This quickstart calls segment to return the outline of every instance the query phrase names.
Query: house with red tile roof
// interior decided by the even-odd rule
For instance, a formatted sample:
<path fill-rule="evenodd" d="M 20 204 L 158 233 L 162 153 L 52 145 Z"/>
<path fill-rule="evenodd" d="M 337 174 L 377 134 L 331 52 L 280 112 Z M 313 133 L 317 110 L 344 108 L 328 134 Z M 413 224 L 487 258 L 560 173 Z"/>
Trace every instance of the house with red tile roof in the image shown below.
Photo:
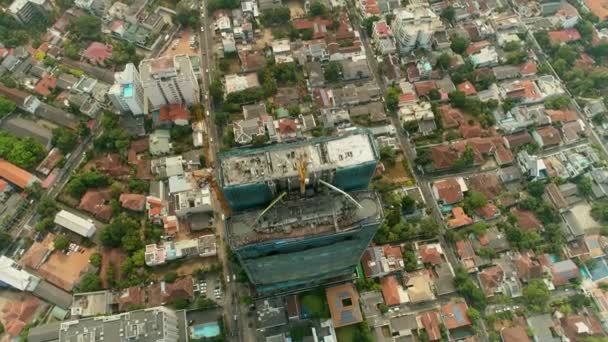
<path fill-rule="evenodd" d="M 149 139 L 147 138 L 140 138 L 142 139 L 134 140 L 132 141 L 128 152 L 128 160 L 129 164 L 137 164 L 138 159 L 138 155 L 147 151 L 149 147 Z"/>
<path fill-rule="evenodd" d="M 57 83 L 57 79 L 49 74 L 45 74 L 39 81 L 35 86 L 34 89 L 37 93 L 43 96 L 47 96 L 50 95 L 52 90 L 56 87 Z"/>
<path fill-rule="evenodd" d="M 194 296 L 193 280 L 191 275 L 183 277 L 179 278 L 172 283 L 162 281 L 149 286 L 146 289 L 148 302 L 147 303 L 150 307 L 168 304 L 177 299 L 183 299 L 190 302 Z"/>
<path fill-rule="evenodd" d="M 475 214 L 485 220 L 492 220 L 498 218 L 501 214 L 500 210 L 497 206 L 492 203 L 486 203 L 485 205 L 481 207 L 474 210 Z"/>
<path fill-rule="evenodd" d="M 567 285 L 571 280 L 580 279 L 581 275 L 579 267 L 570 259 L 567 259 L 555 262 L 552 259 L 548 254 L 543 254 L 538 258 L 540 263 L 547 269 L 548 269 L 551 275 L 551 280 L 554 286 L 558 286 Z"/>
<path fill-rule="evenodd" d="M 547 147 L 556 146 L 562 142 L 560 133 L 558 129 L 552 126 L 544 126 L 539 128 L 532 132 L 533 138 L 538 145 L 543 148 Z"/>
<path fill-rule="evenodd" d="M 123 208 L 133 211 L 140 212 L 145 208 L 146 196 L 141 194 L 128 194 L 124 193 L 120 195 L 119 200 Z"/>
<path fill-rule="evenodd" d="M 608 0 L 583 0 L 587 8 L 601 20 L 607 20 L 608 18 Z"/>
<path fill-rule="evenodd" d="M 466 303 L 450 303 L 441 306 L 441 314 L 443 318 L 445 326 L 449 330 L 453 330 L 461 328 L 470 326 L 472 323 L 467 313 L 468 307 Z"/>
<path fill-rule="evenodd" d="M 543 275 L 543 267 L 539 261 L 536 258 L 532 252 L 526 252 L 518 255 L 514 258 L 514 262 L 517 274 L 519 278 L 522 282 L 527 283 L 534 279 L 541 278 Z"/>
<path fill-rule="evenodd" d="M 572 314 L 565 316 L 560 319 L 561 327 L 566 337 L 571 341 L 581 341 L 593 337 L 605 339 L 606 335 L 599 320 L 593 313 L 588 313 L 590 314 L 580 315 Z"/>
<path fill-rule="evenodd" d="M 464 116 L 464 115 L 460 109 L 455 108 L 450 105 L 443 105 L 440 107 L 440 111 L 443 121 L 443 126 L 446 128 L 456 128 L 460 125 L 466 122 Z"/>
<path fill-rule="evenodd" d="M 402 285 L 398 282 L 397 276 L 393 275 L 389 275 L 380 279 L 380 284 L 382 288 L 382 294 L 386 305 L 391 306 L 399 305 L 408 301 L 408 297 L 407 292 Z"/>
<path fill-rule="evenodd" d="M 295 29 L 299 31 L 308 30 L 312 30 L 313 34 L 312 39 L 320 39 L 325 38 L 328 32 L 328 28 L 332 26 L 332 21 L 330 20 L 319 17 L 316 17 L 311 19 L 305 18 L 299 18 L 293 20 L 292 24 Z"/>
<path fill-rule="evenodd" d="M 533 138 L 528 131 L 524 131 L 517 133 L 503 136 L 504 145 L 508 148 L 512 150 L 518 149 L 520 147 L 533 142 Z"/>
<path fill-rule="evenodd" d="M 145 305 L 145 296 L 144 289 L 140 286 L 135 286 L 124 289 L 121 293 L 117 298 L 118 306 L 119 311 L 129 311 L 131 307 Z"/>
<path fill-rule="evenodd" d="M 545 109 L 545 113 L 550 119 L 552 124 L 553 123 L 563 123 L 575 121 L 578 119 L 576 112 L 570 109 L 559 110 Z"/>
<path fill-rule="evenodd" d="M 451 209 L 452 216 L 453 217 L 447 220 L 448 227 L 453 229 L 462 227 L 473 223 L 473 219 L 467 215 L 464 211 L 462 207 L 455 207 Z"/>
<path fill-rule="evenodd" d="M 121 159 L 119 154 L 115 153 L 111 153 L 100 157 L 94 160 L 95 169 L 116 178 L 130 176 L 130 168 L 126 165 L 122 163 Z"/>
<path fill-rule="evenodd" d="M 500 332 L 501 337 L 503 342 L 533 342 L 528 336 L 525 327 L 519 325 L 515 325 L 507 328 L 503 328 Z"/>
<path fill-rule="evenodd" d="M 457 85 L 457 89 L 463 93 L 467 96 L 473 96 L 477 94 L 477 91 L 473 83 L 468 80 Z"/>
<path fill-rule="evenodd" d="M 111 44 L 105 44 L 98 42 L 93 42 L 82 52 L 82 56 L 92 64 L 98 65 L 103 65 L 107 59 L 109 59 L 112 55 L 113 48 Z"/>
<path fill-rule="evenodd" d="M 484 269 L 480 271 L 478 275 L 482 290 L 487 297 L 491 297 L 498 293 L 502 292 L 501 288 L 504 277 L 504 273 L 503 269 L 499 266 L 493 266 Z"/>
<path fill-rule="evenodd" d="M 80 209 L 85 211 L 92 215 L 99 220 L 104 222 L 108 222 L 112 216 L 112 208 L 109 203 L 112 198 L 112 191 L 108 188 L 103 189 L 96 189 L 88 190 L 83 196 L 80 201 L 79 206 Z"/>
<path fill-rule="evenodd" d="M 423 81 L 415 82 L 414 84 L 414 88 L 418 96 L 428 96 L 429 92 L 434 89 L 437 89 L 436 83 L 432 80 L 427 80 L 429 81 Z"/>
<path fill-rule="evenodd" d="M 0 178 L 2 178 L 11 184 L 16 186 L 22 189 L 24 189 L 36 182 L 41 182 L 38 178 L 26 171 L 5 160 L 0 159 Z"/>
<path fill-rule="evenodd" d="M 433 191 L 436 199 L 440 202 L 444 204 L 454 204 L 463 200 L 464 198 L 464 193 L 468 190 L 462 178 L 448 178 L 446 179 L 440 180 L 433 183 Z"/>
<path fill-rule="evenodd" d="M 441 333 L 441 327 L 440 316 L 439 312 L 434 310 L 432 311 L 428 311 L 421 313 L 418 317 L 427 336 L 429 341 L 437 341 L 442 338 Z"/>
<path fill-rule="evenodd" d="M 444 262 L 442 257 L 443 253 L 441 245 L 438 243 L 433 243 L 431 244 L 423 244 L 418 247 L 418 252 L 420 259 L 420 261 L 424 264 L 438 265 Z"/>
<path fill-rule="evenodd" d="M 558 31 L 549 31 L 548 33 L 549 39 L 552 44 L 561 44 L 573 42 L 580 40 L 581 36 L 579 32 L 576 28 L 569 28 L 571 29 L 566 29 Z"/>
<path fill-rule="evenodd" d="M 464 139 L 477 138 L 481 137 L 485 132 L 485 130 L 484 130 L 479 122 L 474 122 L 473 124 L 465 123 L 460 125 L 458 129 Z"/>
<path fill-rule="evenodd" d="M 179 126 L 183 126 L 188 125 L 190 120 L 191 116 L 190 112 L 185 104 L 170 104 L 160 108 L 158 116 L 156 122 L 158 124 L 174 124 Z"/>
<path fill-rule="evenodd" d="M 540 221 L 532 211 L 524 210 L 520 209 L 513 207 L 515 208 L 511 208 L 510 213 L 515 217 L 516 221 L 518 227 L 525 230 L 538 230 L 542 227 L 542 223 Z"/>
<path fill-rule="evenodd" d="M 470 273 L 477 271 L 477 267 L 476 256 L 475 252 L 470 240 L 466 239 L 467 240 L 460 240 L 456 241 L 456 250 L 461 262 L 469 274 Z"/>
<path fill-rule="evenodd" d="M 388 274 L 399 271 L 404 269 L 403 256 L 400 246 L 383 245 L 381 246 L 369 246 L 364 252 L 361 258 L 361 263 L 366 277 L 373 278 L 381 277 Z"/>
<path fill-rule="evenodd" d="M 594 59 L 586 53 L 582 53 L 579 57 L 579 58 L 575 60 L 574 65 L 574 67 L 576 67 L 584 70 L 590 72 L 594 68 L 596 63 Z"/>
<path fill-rule="evenodd" d="M 502 182 L 496 173 L 479 173 L 473 175 L 466 179 L 469 190 L 481 193 L 488 199 L 491 199 L 498 196 L 503 192 L 504 188 Z"/>
<path fill-rule="evenodd" d="M 540 91 L 533 80 L 517 80 L 508 84 L 502 85 L 503 91 L 506 96 L 512 99 L 520 100 L 523 103 L 532 103 L 540 101 L 543 97 Z"/>
<path fill-rule="evenodd" d="M 526 62 L 520 66 L 520 76 L 524 77 L 529 76 L 536 75 L 538 71 L 538 68 L 536 62 L 531 59 Z"/>

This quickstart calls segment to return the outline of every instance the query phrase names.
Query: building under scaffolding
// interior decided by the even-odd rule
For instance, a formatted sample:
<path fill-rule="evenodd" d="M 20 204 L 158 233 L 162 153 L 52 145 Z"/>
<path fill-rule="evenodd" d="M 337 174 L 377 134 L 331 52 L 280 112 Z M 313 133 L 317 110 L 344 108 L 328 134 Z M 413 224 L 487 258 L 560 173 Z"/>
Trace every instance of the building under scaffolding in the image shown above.
<path fill-rule="evenodd" d="M 226 221 L 228 242 L 238 256 L 242 265 L 260 295 L 267 295 L 301 290 L 341 280 L 352 275 L 363 252 L 370 242 L 382 220 L 383 215 L 381 203 L 376 192 L 367 190 L 345 193 L 329 190 L 307 198 L 294 198 L 279 202 L 266 211 L 255 210 L 238 213 Z"/>
<path fill-rule="evenodd" d="M 236 211 L 266 206 L 283 193 L 311 196 L 318 192 L 327 191 L 321 180 L 345 191 L 363 190 L 367 188 L 376 168 L 379 154 L 371 136 L 365 131 L 357 130 L 345 135 L 318 138 L 294 143 L 269 145 L 261 148 L 235 150 L 220 154 L 219 182 L 229 206 Z M 301 179 L 304 172 L 306 179 Z"/>

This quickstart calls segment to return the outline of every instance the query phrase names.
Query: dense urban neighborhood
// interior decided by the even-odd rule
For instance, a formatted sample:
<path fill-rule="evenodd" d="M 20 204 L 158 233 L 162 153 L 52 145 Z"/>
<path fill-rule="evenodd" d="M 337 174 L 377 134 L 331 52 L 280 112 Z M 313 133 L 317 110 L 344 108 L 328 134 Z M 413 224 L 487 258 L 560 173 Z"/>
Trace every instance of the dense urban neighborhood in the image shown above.
<path fill-rule="evenodd" d="M 375 342 L 608 342 L 608 0 L 0 0 L 0 341 L 59 342 L 111 341 Z"/>

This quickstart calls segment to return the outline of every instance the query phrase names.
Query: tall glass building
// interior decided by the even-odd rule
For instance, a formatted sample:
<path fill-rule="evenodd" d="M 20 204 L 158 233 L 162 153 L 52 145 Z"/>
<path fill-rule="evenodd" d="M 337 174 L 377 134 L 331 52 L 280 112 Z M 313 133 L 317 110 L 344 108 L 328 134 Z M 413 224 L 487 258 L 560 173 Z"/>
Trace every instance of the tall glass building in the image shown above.
<path fill-rule="evenodd" d="M 367 189 L 376 167 L 379 156 L 372 137 L 364 131 L 355 131 L 346 135 L 320 138 L 296 143 L 272 145 L 256 149 L 235 150 L 220 156 L 220 182 L 225 196 L 234 213 L 226 222 L 227 240 L 261 296 L 302 290 L 350 277 L 382 221 L 383 214 L 380 199 L 376 193 Z"/>

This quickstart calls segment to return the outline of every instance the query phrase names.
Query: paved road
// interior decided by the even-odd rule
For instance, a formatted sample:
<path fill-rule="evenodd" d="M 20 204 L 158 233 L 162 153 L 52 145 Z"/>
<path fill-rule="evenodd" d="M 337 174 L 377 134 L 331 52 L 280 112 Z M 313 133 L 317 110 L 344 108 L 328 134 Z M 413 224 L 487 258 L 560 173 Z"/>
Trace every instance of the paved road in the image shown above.
<path fill-rule="evenodd" d="M 247 314 L 247 309 L 240 300 L 250 292 L 247 288 L 233 279 L 235 272 L 227 257 L 226 252 L 228 245 L 225 236 L 225 229 L 222 217 L 222 208 L 216 198 L 215 202 L 216 214 L 216 230 L 219 236 L 218 255 L 223 267 L 225 286 L 224 304 L 223 308 L 227 326 L 228 340 L 233 341 L 254 342 L 255 331 L 250 326 L 252 325 Z M 214 33 L 207 9 L 206 1 L 202 0 L 200 9 L 202 30 L 198 28 L 201 57 L 201 100 L 205 110 L 209 155 L 208 166 L 217 165 L 217 158 L 218 146 L 221 142 L 214 121 L 214 108 L 209 93 L 209 86 L 216 71 L 213 52 Z"/>

